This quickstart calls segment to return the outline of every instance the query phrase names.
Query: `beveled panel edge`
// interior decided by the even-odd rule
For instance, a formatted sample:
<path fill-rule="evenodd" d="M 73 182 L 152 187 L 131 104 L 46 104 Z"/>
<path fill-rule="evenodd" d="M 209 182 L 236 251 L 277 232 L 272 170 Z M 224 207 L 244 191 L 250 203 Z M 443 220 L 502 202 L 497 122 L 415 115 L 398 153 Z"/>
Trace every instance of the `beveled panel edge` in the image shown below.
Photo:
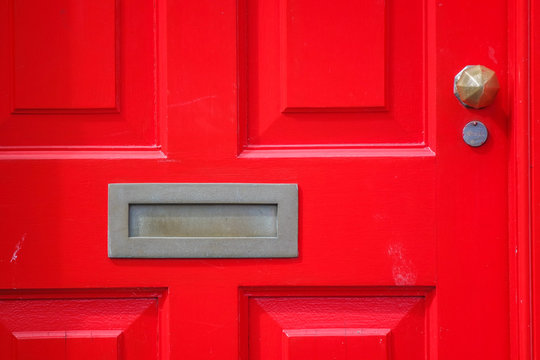
<path fill-rule="evenodd" d="M 227 183 L 165 183 L 125 184 L 109 184 L 108 213 L 108 257 L 113 258 L 289 258 L 298 257 L 298 188 L 296 184 L 249 184 Z M 128 238 L 129 203 L 142 203 L 169 204 L 173 203 L 208 204 L 276 204 L 278 208 L 277 218 L 278 226 L 277 237 L 244 237 L 240 238 L 224 237 L 201 238 L 177 237 L 146 237 Z"/>

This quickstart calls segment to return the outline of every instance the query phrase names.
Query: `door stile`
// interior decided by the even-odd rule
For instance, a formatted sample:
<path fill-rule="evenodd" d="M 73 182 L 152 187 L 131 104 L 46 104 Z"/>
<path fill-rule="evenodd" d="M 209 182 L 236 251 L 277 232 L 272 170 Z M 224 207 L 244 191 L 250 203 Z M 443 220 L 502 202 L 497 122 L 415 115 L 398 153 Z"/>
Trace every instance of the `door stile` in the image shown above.
<path fill-rule="evenodd" d="M 520 0 L 509 3 L 509 70 L 511 120 L 509 124 L 510 143 L 509 172 L 509 225 L 510 297 L 511 359 L 533 359 L 533 339 L 531 289 L 533 278 L 531 272 L 533 263 L 531 257 L 535 250 L 531 241 L 531 234 L 534 224 L 531 220 L 531 196 L 534 196 L 534 184 L 530 168 L 532 151 L 536 151 L 534 145 L 531 150 L 531 136 L 534 136 L 535 126 L 531 129 L 531 86 L 534 86 L 530 65 L 531 55 L 531 20 L 534 20 L 534 14 L 531 19 L 531 0 Z"/>

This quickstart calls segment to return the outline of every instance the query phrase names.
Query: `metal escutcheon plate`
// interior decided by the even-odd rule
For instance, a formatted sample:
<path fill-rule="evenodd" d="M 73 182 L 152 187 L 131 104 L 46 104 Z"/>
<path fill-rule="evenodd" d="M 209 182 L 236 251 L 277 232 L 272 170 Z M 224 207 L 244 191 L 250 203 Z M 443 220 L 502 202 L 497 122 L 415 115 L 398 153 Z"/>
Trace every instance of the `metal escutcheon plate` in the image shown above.
<path fill-rule="evenodd" d="M 463 132 L 463 138 L 465 142 L 469 145 L 473 147 L 478 147 L 484 144 L 488 137 L 488 131 L 486 127 L 482 122 L 478 121 L 471 121 L 464 127 Z"/>

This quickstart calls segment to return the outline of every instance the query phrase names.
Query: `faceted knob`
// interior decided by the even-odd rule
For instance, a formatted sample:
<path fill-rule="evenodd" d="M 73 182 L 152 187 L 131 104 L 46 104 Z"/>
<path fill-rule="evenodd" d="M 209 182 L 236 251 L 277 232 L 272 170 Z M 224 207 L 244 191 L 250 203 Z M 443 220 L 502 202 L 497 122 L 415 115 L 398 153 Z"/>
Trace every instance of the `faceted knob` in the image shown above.
<path fill-rule="evenodd" d="M 468 65 L 455 76 L 454 87 L 454 94 L 464 106 L 479 109 L 492 104 L 500 87 L 497 77 L 494 71 L 482 65 Z"/>

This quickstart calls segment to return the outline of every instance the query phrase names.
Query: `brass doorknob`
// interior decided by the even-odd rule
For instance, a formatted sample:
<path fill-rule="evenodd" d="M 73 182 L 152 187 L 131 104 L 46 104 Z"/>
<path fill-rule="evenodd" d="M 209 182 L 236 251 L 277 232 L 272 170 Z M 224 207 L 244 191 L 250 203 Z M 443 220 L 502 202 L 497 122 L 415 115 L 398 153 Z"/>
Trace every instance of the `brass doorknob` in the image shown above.
<path fill-rule="evenodd" d="M 497 77 L 494 71 L 482 65 L 469 65 L 464 68 L 455 76 L 454 85 L 454 93 L 457 98 L 464 106 L 479 109 L 492 104 L 500 87 Z"/>

